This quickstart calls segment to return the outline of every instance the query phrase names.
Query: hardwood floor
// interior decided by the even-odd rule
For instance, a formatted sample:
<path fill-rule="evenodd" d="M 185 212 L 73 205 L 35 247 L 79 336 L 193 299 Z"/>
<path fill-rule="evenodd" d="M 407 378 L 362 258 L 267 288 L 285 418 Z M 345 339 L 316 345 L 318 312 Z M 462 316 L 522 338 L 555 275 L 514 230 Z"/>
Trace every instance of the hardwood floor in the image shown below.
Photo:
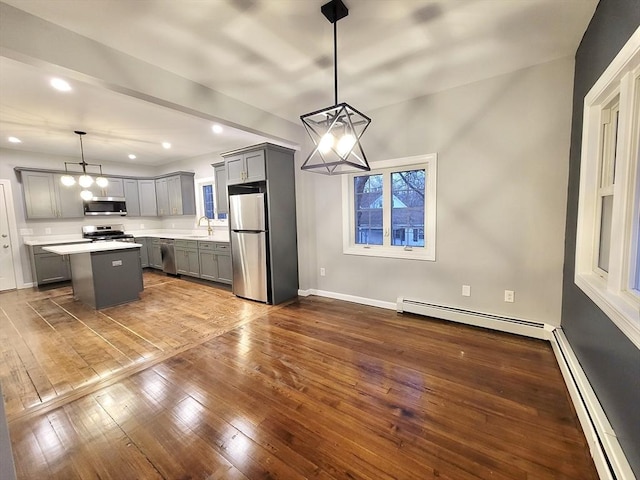
<path fill-rule="evenodd" d="M 23 291 L 0 294 L 2 355 L 0 369 L 18 478 L 72 478 L 335 479 L 597 479 L 597 474 L 550 346 L 545 342 L 318 297 L 307 297 L 283 306 L 267 306 L 237 299 L 227 290 L 145 272 L 145 291 L 142 301 L 97 312 L 88 311 L 71 300 L 69 286 L 45 292 Z"/>

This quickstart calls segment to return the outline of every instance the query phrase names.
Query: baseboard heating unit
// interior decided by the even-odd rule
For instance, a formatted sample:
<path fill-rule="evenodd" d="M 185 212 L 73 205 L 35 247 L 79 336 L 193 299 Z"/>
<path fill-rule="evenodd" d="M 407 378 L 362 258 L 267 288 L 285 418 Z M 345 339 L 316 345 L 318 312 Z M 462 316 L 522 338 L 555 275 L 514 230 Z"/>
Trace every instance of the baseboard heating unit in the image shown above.
<path fill-rule="evenodd" d="M 418 300 L 409 299 L 402 297 L 397 297 L 397 310 L 399 313 L 406 312 L 467 324 L 540 339 L 548 340 L 551 338 L 554 327 L 544 323 L 502 316 L 452 307 L 433 304 Z"/>
<path fill-rule="evenodd" d="M 546 340 L 550 342 L 586 438 L 599 475 L 602 480 L 631 480 L 635 478 L 617 438 L 591 386 L 561 328 L 542 323 L 440 305 L 398 297 L 395 309 L 400 313 L 407 312 L 520 335 Z"/>

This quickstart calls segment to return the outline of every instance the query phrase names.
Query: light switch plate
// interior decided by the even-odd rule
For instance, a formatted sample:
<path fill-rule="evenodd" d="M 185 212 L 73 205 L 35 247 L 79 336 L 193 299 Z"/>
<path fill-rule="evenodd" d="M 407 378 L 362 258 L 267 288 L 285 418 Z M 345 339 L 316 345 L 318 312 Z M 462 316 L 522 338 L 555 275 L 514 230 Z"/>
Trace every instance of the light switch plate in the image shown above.
<path fill-rule="evenodd" d="M 470 297 L 471 295 L 471 287 L 468 285 L 463 285 L 462 288 L 462 296 Z"/>

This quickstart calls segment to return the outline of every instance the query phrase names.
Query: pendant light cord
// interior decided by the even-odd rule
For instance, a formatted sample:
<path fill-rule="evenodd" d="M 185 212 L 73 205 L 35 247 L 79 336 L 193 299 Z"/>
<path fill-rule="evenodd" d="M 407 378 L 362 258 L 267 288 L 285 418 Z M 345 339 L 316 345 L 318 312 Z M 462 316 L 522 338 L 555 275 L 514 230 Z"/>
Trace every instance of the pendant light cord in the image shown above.
<path fill-rule="evenodd" d="M 81 151 L 81 157 L 82 161 L 81 166 L 82 164 L 83 173 L 86 174 L 86 163 L 84 159 L 83 147 L 82 136 L 83 135 L 79 134 L 80 139 Z"/>
<path fill-rule="evenodd" d="M 338 81 L 337 60 L 337 21 L 333 21 L 334 33 L 334 81 L 335 105 L 339 104 L 338 103 Z"/>

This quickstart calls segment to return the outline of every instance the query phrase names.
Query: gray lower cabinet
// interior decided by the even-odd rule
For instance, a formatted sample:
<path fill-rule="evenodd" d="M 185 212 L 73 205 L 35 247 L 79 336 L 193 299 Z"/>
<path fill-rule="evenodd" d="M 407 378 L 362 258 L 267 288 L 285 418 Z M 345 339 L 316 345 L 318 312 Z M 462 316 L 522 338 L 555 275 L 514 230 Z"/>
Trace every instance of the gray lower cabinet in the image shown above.
<path fill-rule="evenodd" d="M 135 243 L 139 243 L 143 246 L 140 248 L 140 252 L 141 266 L 142 268 L 146 268 L 150 266 L 148 246 L 147 247 L 148 240 L 145 236 L 141 238 L 134 238 Z"/>
<path fill-rule="evenodd" d="M 179 274 L 197 277 L 201 277 L 198 253 L 198 241 L 194 240 L 175 240 L 174 246 L 176 266 L 176 271 Z"/>
<path fill-rule="evenodd" d="M 36 286 L 70 280 L 71 276 L 70 264 L 68 255 L 60 255 L 43 250 L 44 245 L 40 246 L 30 246 L 29 249 L 32 274 L 33 281 Z M 72 244 L 77 242 L 69 242 Z"/>
<path fill-rule="evenodd" d="M 96 309 L 100 309 L 139 300 L 139 292 L 143 291 L 143 285 L 142 270 L 140 264 L 140 255 L 136 246 L 128 249 L 97 252 L 70 254 L 74 298 Z"/>
<path fill-rule="evenodd" d="M 231 284 L 232 280 L 232 272 L 230 251 L 230 247 L 228 243 L 198 241 L 198 251 L 200 267 L 200 277 L 205 279 L 222 283 Z"/>
<path fill-rule="evenodd" d="M 160 238 L 151 238 L 150 250 L 148 247 L 149 259 L 149 266 L 153 268 L 162 270 L 163 268 L 160 242 Z M 149 243 L 147 240 L 147 245 L 149 248 Z"/>

